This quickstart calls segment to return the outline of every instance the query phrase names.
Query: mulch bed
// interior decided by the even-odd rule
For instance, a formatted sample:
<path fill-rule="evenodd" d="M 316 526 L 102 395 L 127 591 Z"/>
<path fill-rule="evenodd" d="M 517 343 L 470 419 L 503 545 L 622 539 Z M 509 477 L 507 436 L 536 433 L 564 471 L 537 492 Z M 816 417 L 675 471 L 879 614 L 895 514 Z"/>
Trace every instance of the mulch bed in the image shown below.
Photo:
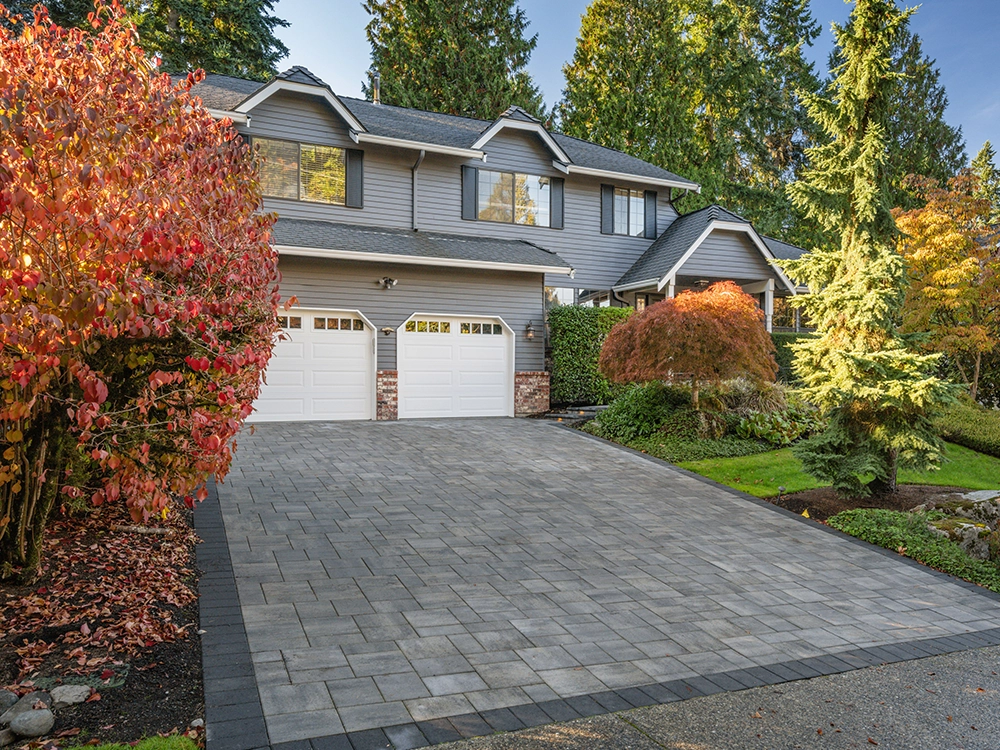
<path fill-rule="evenodd" d="M 170 534 L 147 534 L 112 530 L 115 525 L 134 525 L 123 506 L 119 504 L 100 507 L 82 517 L 57 516 L 48 527 L 43 574 L 29 587 L 0 582 L 0 687 L 22 694 L 34 689 L 50 689 L 59 684 L 87 684 L 93 689 L 89 701 L 55 711 L 56 724 L 49 738 L 12 746 L 38 748 L 114 742 L 131 743 L 145 737 L 184 731 L 201 744 L 204 730 L 189 730 L 192 720 L 204 717 L 200 640 L 198 632 L 197 576 L 194 561 L 195 536 L 190 510 L 174 510 L 164 519 L 156 518 L 155 527 L 170 529 Z"/>
<path fill-rule="evenodd" d="M 809 517 L 822 522 L 841 511 L 859 508 L 874 508 L 901 511 L 908 511 L 921 504 L 939 500 L 955 500 L 956 496 L 969 492 L 969 490 L 957 487 L 920 485 L 899 485 L 896 493 L 880 497 L 852 498 L 842 497 L 829 487 L 808 490 L 770 499 L 772 503 L 798 514 L 808 511 Z"/>

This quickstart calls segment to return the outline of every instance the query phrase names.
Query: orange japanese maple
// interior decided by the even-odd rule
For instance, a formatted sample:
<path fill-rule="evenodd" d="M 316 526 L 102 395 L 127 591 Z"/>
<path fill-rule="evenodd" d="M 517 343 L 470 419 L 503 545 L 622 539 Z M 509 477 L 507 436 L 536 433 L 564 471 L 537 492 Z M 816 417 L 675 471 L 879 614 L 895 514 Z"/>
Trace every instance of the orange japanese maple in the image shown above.
<path fill-rule="evenodd" d="M 699 385 L 742 376 L 759 381 L 773 381 L 777 372 L 774 344 L 764 325 L 764 315 L 754 299 L 732 281 L 714 283 L 702 292 L 686 291 L 675 297 L 658 302 L 613 328 L 604 343 L 599 360 L 601 373 L 615 382 L 688 381 L 692 384 L 692 404 L 698 409 Z"/>
<path fill-rule="evenodd" d="M 123 499 L 138 520 L 164 510 L 175 496 L 204 497 L 206 479 L 224 476 L 230 464 L 232 440 L 252 407 L 276 331 L 276 256 L 268 241 L 273 217 L 258 214 L 261 196 L 252 152 L 225 122 L 216 122 L 189 92 L 198 75 L 174 84 L 149 64 L 117 7 L 100 9 L 88 31 L 55 27 L 41 9 L 17 36 L 0 26 L 0 491 L 0 577 L 35 574 L 45 520 L 59 495 L 85 498 L 95 504 Z"/>

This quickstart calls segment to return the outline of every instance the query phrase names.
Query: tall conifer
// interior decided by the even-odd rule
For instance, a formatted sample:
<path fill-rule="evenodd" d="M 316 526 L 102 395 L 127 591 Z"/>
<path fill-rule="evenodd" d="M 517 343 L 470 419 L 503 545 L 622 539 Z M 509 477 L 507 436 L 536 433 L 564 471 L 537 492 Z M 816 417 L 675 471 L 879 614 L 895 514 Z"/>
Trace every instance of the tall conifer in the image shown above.
<path fill-rule="evenodd" d="M 929 424 L 928 414 L 938 404 L 951 398 L 952 388 L 934 376 L 938 355 L 915 355 L 897 330 L 908 281 L 904 261 L 896 250 L 897 230 L 891 213 L 893 181 L 887 148 L 895 80 L 891 48 L 910 12 L 901 12 L 892 0 L 857 0 L 848 25 L 834 28 L 842 59 L 825 94 L 807 97 L 808 110 L 825 132 L 826 142 L 808 150 L 810 166 L 790 190 L 795 205 L 841 239 L 838 249 L 817 249 L 797 261 L 783 264 L 792 277 L 809 284 L 810 294 L 797 299 L 817 328 L 817 336 L 798 345 L 794 369 L 805 385 L 805 395 L 829 415 L 829 428 L 801 444 L 796 453 L 809 473 L 848 494 L 895 491 L 898 466 L 928 469 L 940 462 L 942 445 Z"/>

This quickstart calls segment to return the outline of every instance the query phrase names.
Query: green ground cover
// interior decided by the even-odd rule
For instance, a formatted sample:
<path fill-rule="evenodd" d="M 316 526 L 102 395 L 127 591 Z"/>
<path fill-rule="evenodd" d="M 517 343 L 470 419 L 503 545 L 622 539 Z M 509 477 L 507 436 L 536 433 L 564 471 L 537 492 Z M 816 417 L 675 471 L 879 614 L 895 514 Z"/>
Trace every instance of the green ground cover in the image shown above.
<path fill-rule="evenodd" d="M 751 455 L 727 458 L 713 458 L 681 462 L 680 466 L 736 489 L 761 498 L 777 497 L 779 485 L 785 487 L 785 494 L 823 486 L 820 482 L 805 473 L 789 448 Z M 919 484 L 962 487 L 975 490 L 1000 488 L 1000 459 L 982 454 L 950 442 L 947 446 L 947 460 L 939 471 L 924 473 L 900 471 L 899 482 L 905 484 Z"/>

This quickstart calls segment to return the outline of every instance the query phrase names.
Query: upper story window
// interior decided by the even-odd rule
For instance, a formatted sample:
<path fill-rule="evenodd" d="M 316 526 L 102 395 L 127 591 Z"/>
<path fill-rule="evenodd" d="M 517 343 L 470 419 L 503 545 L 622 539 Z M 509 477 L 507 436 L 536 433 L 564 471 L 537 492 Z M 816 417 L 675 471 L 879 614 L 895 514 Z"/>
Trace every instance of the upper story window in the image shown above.
<path fill-rule="evenodd" d="M 614 233 L 637 237 L 645 235 L 645 200 L 644 191 L 616 187 L 614 193 Z"/>
<path fill-rule="evenodd" d="M 654 239 L 656 235 L 656 209 L 657 195 L 655 191 L 630 189 L 611 185 L 601 185 L 601 233 Z"/>
<path fill-rule="evenodd" d="M 560 178 L 484 169 L 467 165 L 462 167 L 462 219 L 477 220 L 563 229 L 563 180 Z"/>
<path fill-rule="evenodd" d="M 361 205 L 361 152 L 329 146 L 309 144 L 266 138 L 253 138 L 264 160 L 261 165 L 260 176 L 263 195 L 267 197 L 357 207 Z"/>
<path fill-rule="evenodd" d="M 517 173 L 479 170 L 478 195 L 478 220 L 541 226 L 549 226 L 551 198 L 550 189 L 550 178 Z"/>

